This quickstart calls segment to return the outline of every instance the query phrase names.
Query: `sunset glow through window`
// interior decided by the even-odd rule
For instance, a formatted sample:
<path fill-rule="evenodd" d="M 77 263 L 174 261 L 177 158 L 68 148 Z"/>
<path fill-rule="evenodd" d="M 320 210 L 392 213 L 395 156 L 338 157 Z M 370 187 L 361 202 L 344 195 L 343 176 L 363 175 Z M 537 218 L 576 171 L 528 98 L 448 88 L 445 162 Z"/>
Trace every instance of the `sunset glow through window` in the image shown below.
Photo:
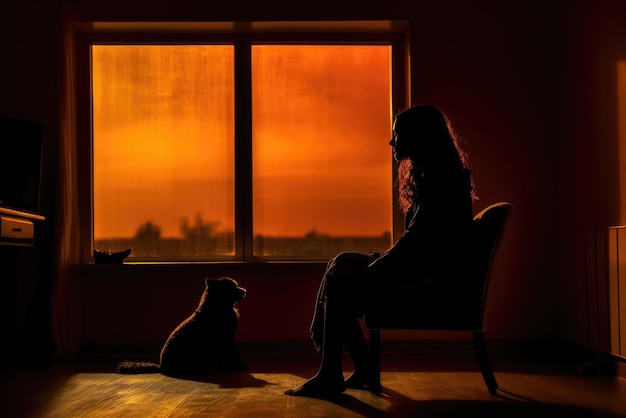
<path fill-rule="evenodd" d="M 391 131 L 390 110 L 390 47 L 384 46 L 252 46 L 253 91 L 254 224 L 256 233 L 263 235 L 301 236 L 313 230 L 332 235 L 379 235 L 391 229 L 391 161 L 388 140 Z"/>
<path fill-rule="evenodd" d="M 140 256 L 234 254 L 235 224 L 235 47 L 231 45 L 92 45 L 93 128 L 93 167 L 94 247 L 132 245 Z M 383 237 L 390 242 L 392 169 L 388 141 L 391 129 L 391 47 L 387 45 L 252 45 L 252 221 L 254 237 L 295 238 L 320 234 L 336 237 Z M 212 236 L 211 245 L 197 237 Z"/>

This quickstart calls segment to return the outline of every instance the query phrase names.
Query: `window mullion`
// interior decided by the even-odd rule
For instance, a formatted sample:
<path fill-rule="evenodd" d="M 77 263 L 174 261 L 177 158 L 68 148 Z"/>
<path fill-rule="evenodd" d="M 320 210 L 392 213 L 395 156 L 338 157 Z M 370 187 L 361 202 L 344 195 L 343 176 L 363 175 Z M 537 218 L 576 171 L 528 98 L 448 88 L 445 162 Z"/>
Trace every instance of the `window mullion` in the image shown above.
<path fill-rule="evenodd" d="M 253 252 L 252 200 L 252 105 L 251 44 L 249 39 L 242 37 L 235 45 L 235 175 L 235 253 L 237 259 L 251 261 Z"/>

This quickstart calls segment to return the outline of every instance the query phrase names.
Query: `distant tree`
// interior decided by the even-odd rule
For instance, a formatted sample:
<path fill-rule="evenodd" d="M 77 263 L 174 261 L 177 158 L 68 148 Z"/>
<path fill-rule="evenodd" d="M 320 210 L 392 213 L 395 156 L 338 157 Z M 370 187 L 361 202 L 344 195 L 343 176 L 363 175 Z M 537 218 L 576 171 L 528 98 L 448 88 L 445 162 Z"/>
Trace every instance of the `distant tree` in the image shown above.
<path fill-rule="evenodd" d="M 201 254 L 207 251 L 210 239 L 215 233 L 219 225 L 219 222 L 205 222 L 202 218 L 202 216 L 199 212 L 196 216 L 194 225 L 192 225 L 187 217 L 181 218 L 180 230 L 186 242 L 188 249 L 195 254 Z"/>
<path fill-rule="evenodd" d="M 161 237 L 161 228 L 155 224 L 151 221 L 147 221 L 147 222 L 140 226 L 137 230 L 135 234 L 135 238 L 141 240 L 159 240 Z"/>
<path fill-rule="evenodd" d="M 328 234 L 319 233 L 316 228 L 312 228 L 311 230 L 305 233 L 304 238 L 307 239 L 312 239 L 329 238 Z"/>
<path fill-rule="evenodd" d="M 307 239 L 312 239 L 318 237 L 319 235 L 316 229 L 314 228 L 312 229 L 306 233 L 305 233 L 304 237 Z"/>
<path fill-rule="evenodd" d="M 161 237 L 161 228 L 150 220 L 139 226 L 135 234 L 134 239 L 137 248 L 134 250 L 137 255 L 156 255 L 158 252 L 158 247 Z"/>

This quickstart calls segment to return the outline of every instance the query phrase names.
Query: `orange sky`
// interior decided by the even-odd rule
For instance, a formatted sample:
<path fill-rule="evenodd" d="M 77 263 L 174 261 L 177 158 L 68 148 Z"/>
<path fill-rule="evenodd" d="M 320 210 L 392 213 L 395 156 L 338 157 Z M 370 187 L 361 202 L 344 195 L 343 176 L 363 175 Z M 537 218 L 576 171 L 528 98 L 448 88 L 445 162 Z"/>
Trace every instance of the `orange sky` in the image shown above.
<path fill-rule="evenodd" d="M 378 235 L 391 230 L 391 152 L 387 143 L 390 136 L 390 47 L 319 47 L 255 46 L 253 50 L 253 123 L 254 224 L 255 234 L 300 236 L 313 229 L 334 235 Z M 193 221 L 198 213 L 206 221 L 219 222 L 221 229 L 234 229 L 234 147 L 233 46 L 170 46 L 166 47 L 94 46 L 93 53 L 94 118 L 94 225 L 96 238 L 133 236 L 139 225 L 149 220 L 161 227 L 163 236 L 178 236 L 181 217 L 186 217 Z"/>

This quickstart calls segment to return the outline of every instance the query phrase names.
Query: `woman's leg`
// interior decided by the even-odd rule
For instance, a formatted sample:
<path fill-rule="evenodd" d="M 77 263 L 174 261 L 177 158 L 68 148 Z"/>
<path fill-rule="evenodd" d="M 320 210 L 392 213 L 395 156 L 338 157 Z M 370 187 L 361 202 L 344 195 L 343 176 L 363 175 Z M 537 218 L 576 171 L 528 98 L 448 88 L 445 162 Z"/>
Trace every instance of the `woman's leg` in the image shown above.
<path fill-rule="evenodd" d="M 343 391 L 342 350 L 343 335 L 347 321 L 346 312 L 343 308 L 341 300 L 330 295 L 328 295 L 325 305 L 324 338 L 323 344 L 322 359 L 318 375 L 325 379 L 326 381 L 335 383 L 339 382 Z"/>
<path fill-rule="evenodd" d="M 319 369 L 315 376 L 297 388 L 288 390 L 285 393 L 289 395 L 322 398 L 332 397 L 344 391 L 346 387 L 344 381 L 341 358 L 342 354 L 342 333 L 345 321 L 344 313 L 336 299 L 332 297 L 327 297 L 324 307 L 324 332 L 322 348 L 322 361 Z"/>
<path fill-rule="evenodd" d="M 344 342 L 352 359 L 354 366 L 354 371 L 345 381 L 346 387 L 350 388 L 365 389 L 378 389 L 372 387 L 370 383 L 374 381 L 373 374 L 371 356 L 358 319 L 355 316 L 346 327 L 344 333 Z"/>
<path fill-rule="evenodd" d="M 354 325 L 359 326 L 356 316 L 356 306 L 362 304 L 363 287 L 367 283 L 357 283 L 358 277 L 349 274 L 365 267 L 374 259 L 370 256 L 358 253 L 341 253 L 329 262 L 317 295 L 314 317 L 311 326 L 311 332 L 314 343 L 322 355 L 322 361 L 317 374 L 298 388 L 286 391 L 287 395 L 317 397 L 327 397 L 343 392 L 346 387 L 344 380 L 342 366 L 342 345 L 347 336 L 355 358 L 355 363 L 364 366 L 366 360 L 367 350 L 363 336 L 354 333 Z"/>
<path fill-rule="evenodd" d="M 375 259 L 372 256 L 361 253 L 351 252 L 345 252 L 339 254 L 329 261 L 327 265 L 326 270 L 319 287 L 315 303 L 313 319 L 310 327 L 311 337 L 317 351 L 321 354 L 323 349 L 324 321 L 324 306 L 326 298 L 326 286 L 328 277 L 342 272 L 359 270 L 365 267 Z"/>
<path fill-rule="evenodd" d="M 324 327 L 324 321 L 325 311 L 324 306 L 325 300 L 326 274 L 324 274 L 318 292 L 316 299 L 313 318 L 310 328 L 311 338 L 313 342 L 314 346 L 318 353 L 322 354 L 322 350 Z"/>

